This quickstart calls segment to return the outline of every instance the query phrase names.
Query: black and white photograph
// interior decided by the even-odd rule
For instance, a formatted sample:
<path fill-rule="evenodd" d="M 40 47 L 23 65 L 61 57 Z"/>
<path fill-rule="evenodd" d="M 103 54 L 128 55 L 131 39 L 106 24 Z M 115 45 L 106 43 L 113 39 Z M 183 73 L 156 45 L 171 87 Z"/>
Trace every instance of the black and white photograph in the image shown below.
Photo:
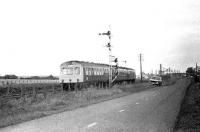
<path fill-rule="evenodd" d="M 200 132 L 200 0 L 0 0 L 0 132 Z"/>

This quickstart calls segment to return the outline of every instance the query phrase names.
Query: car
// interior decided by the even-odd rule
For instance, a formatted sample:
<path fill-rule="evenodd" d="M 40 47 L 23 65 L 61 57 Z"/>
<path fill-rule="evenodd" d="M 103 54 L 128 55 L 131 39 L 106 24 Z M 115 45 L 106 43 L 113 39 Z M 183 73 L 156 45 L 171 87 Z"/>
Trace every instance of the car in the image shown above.
<path fill-rule="evenodd" d="M 156 85 L 161 86 L 162 84 L 162 77 L 158 76 L 153 76 L 148 80 L 154 85 Z"/>

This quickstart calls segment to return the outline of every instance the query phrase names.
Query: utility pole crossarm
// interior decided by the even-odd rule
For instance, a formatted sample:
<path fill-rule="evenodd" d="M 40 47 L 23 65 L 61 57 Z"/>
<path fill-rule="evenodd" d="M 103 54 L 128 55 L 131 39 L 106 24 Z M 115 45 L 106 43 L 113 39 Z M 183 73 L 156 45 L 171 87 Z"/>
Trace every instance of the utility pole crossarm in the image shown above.
<path fill-rule="evenodd" d="M 105 35 L 110 36 L 111 34 L 111 32 L 109 31 L 106 33 L 99 33 L 99 35 Z"/>

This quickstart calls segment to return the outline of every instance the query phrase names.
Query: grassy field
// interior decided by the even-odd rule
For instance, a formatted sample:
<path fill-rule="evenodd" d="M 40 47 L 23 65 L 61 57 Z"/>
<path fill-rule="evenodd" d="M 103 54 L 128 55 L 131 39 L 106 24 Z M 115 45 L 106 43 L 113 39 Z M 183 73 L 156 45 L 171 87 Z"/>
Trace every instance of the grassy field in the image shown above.
<path fill-rule="evenodd" d="M 69 92 L 65 91 L 57 93 L 56 94 L 50 93 L 46 95 L 42 94 L 37 94 L 36 97 L 29 97 L 9 100 L 6 104 L 1 105 L 0 110 L 0 127 L 4 127 L 6 126 L 15 124 L 26 121 L 45 116 L 65 111 L 75 109 L 79 107 L 84 107 L 89 105 L 92 104 L 115 98 L 121 97 L 127 95 L 145 90 L 155 87 L 150 84 L 151 83 L 146 82 L 142 83 L 137 82 L 134 84 L 120 85 L 116 85 L 111 88 L 112 89 L 108 89 L 100 88 L 102 89 L 90 88 L 76 92 L 75 91 Z M 165 81 L 165 85 L 170 85 L 175 83 L 175 79 L 170 79 L 172 80 Z"/>

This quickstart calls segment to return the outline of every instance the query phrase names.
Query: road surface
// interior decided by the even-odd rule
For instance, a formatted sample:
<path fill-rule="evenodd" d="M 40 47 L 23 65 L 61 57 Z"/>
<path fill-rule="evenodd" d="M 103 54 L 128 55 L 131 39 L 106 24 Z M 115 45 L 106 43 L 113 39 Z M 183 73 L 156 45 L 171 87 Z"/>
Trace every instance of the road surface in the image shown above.
<path fill-rule="evenodd" d="M 77 109 L 72 111 L 68 111 L 61 113 L 26 122 L 19 124 L 0 129 L 0 132 L 74 132 L 78 131 L 89 132 L 120 132 L 124 131 L 133 132 L 168 132 L 172 131 L 175 121 L 177 115 L 179 111 L 181 101 L 183 97 L 186 87 L 185 85 L 186 81 L 179 81 L 173 86 L 168 86 L 158 87 L 145 91 L 119 98 L 108 101 L 103 102 L 86 107 Z"/>

